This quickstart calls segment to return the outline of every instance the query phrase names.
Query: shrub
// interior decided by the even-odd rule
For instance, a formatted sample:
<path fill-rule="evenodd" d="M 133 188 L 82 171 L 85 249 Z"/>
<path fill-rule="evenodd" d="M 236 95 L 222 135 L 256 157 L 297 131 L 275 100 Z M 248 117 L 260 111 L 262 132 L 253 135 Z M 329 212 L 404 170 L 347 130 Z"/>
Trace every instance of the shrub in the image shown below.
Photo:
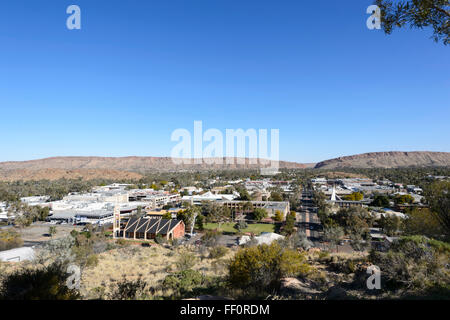
<path fill-rule="evenodd" d="M 67 300 L 78 299 L 80 296 L 78 290 L 74 289 L 69 289 L 66 284 L 70 274 L 66 272 L 66 264 L 54 263 L 46 267 L 34 269 L 21 269 L 9 275 L 4 278 L 1 285 L 0 300 Z"/>
<path fill-rule="evenodd" d="M 86 263 L 86 267 L 96 267 L 98 264 L 98 260 L 99 262 L 98 256 L 94 254 L 93 254 L 89 256 L 88 257 Z"/>
<path fill-rule="evenodd" d="M 141 279 L 141 276 L 136 280 L 129 280 L 124 276 L 122 277 L 124 278 L 115 285 L 111 283 L 111 291 L 109 294 L 109 298 L 113 300 L 134 300 L 141 297 L 145 295 L 145 291 L 147 287 L 147 283 Z"/>
<path fill-rule="evenodd" d="M 156 239 L 154 239 L 157 244 L 165 244 L 167 241 L 164 237 L 159 234 L 157 234 L 155 238 Z"/>
<path fill-rule="evenodd" d="M 188 270 L 184 270 L 171 275 L 166 276 L 162 283 L 163 289 L 168 290 L 170 289 L 180 295 L 185 294 L 192 291 L 196 287 L 202 285 L 204 278 L 200 272 L 189 269 Z"/>
<path fill-rule="evenodd" d="M 411 236 L 401 238 L 392 245 L 388 252 L 379 252 L 372 250 L 369 257 L 370 262 L 378 266 L 381 270 L 382 281 L 387 289 L 397 289 L 401 288 L 414 291 L 421 291 L 448 286 L 450 282 L 450 276 L 448 272 L 448 264 L 450 253 L 450 244 L 420 236 Z"/>
<path fill-rule="evenodd" d="M 192 254 L 188 252 L 182 252 L 179 257 L 176 263 L 176 265 L 179 271 L 182 271 L 190 269 L 195 265 L 197 258 Z"/>
<path fill-rule="evenodd" d="M 318 260 L 321 262 L 328 261 L 330 257 L 330 253 L 327 251 L 320 251 L 319 253 Z"/>
<path fill-rule="evenodd" d="M 220 237 L 221 233 L 220 231 L 214 230 L 207 230 L 202 238 L 203 243 L 208 247 L 212 247 L 216 245 L 219 237 Z"/>
<path fill-rule="evenodd" d="M 116 244 L 122 246 L 128 245 L 129 243 L 128 241 L 122 238 L 120 238 L 116 240 Z"/>
<path fill-rule="evenodd" d="M 229 282 L 232 287 L 241 289 L 245 291 L 254 290 L 257 292 L 266 292 L 278 288 L 282 277 L 292 276 L 305 275 L 310 271 L 310 266 L 305 261 L 305 257 L 296 251 L 288 249 L 282 249 L 278 243 L 274 242 L 270 245 L 265 244 L 253 247 L 243 248 L 238 251 L 231 261 L 228 267 L 229 271 Z"/>
<path fill-rule="evenodd" d="M 239 222 L 235 224 L 234 228 L 240 232 L 244 229 L 248 228 L 248 224 L 243 220 L 240 220 Z"/>
<path fill-rule="evenodd" d="M 19 233 L 18 233 L 14 231 L 7 230 L 5 231 L 0 231 L 0 251 L 13 249 L 14 248 L 20 247 L 23 245 L 23 241 Z"/>
<path fill-rule="evenodd" d="M 279 222 L 283 221 L 284 216 L 283 215 L 281 211 L 277 210 L 276 210 L 274 218 L 275 221 Z"/>
<path fill-rule="evenodd" d="M 227 254 L 228 250 L 226 247 L 222 246 L 216 246 L 218 247 L 211 248 L 209 257 L 212 259 L 217 259 L 221 258 Z"/>

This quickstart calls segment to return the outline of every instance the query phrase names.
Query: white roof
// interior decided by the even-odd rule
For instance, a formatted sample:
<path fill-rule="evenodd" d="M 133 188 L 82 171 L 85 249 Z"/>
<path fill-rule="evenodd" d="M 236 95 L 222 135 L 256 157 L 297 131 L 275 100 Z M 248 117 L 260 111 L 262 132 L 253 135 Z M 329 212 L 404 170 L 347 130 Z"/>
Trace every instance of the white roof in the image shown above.
<path fill-rule="evenodd" d="M 255 239 L 256 240 L 258 245 L 263 244 L 271 244 L 273 241 L 285 238 L 284 236 L 274 233 L 267 232 L 263 232 L 260 236 L 256 236 Z M 248 236 L 242 236 L 239 240 L 239 245 L 241 245 L 246 243 L 252 239 Z"/>
<path fill-rule="evenodd" d="M 236 198 L 236 195 L 224 194 L 216 194 L 218 195 L 213 194 L 209 191 L 201 195 L 188 196 L 184 196 L 183 195 L 182 200 L 187 201 L 187 200 L 200 201 L 210 201 L 223 200 L 230 201 Z"/>
<path fill-rule="evenodd" d="M 26 260 L 33 260 L 34 258 L 34 249 L 30 247 L 23 247 L 19 248 L 3 251 L 0 252 L 0 261 L 11 262 L 18 262 Z"/>
<path fill-rule="evenodd" d="M 379 212 L 373 212 L 373 213 L 377 219 L 381 218 L 381 216 L 387 217 L 390 216 L 396 216 L 402 218 L 406 218 L 406 215 L 400 212 L 397 212 L 390 209 L 385 208 L 384 211 L 386 211 L 381 213 Z"/>

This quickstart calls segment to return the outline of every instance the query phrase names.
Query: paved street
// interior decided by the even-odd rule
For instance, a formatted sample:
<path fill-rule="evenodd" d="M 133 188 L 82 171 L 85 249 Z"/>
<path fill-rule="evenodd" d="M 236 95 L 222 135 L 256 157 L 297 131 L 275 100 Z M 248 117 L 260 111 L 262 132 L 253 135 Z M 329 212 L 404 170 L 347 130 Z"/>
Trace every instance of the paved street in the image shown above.
<path fill-rule="evenodd" d="M 312 192 L 309 190 L 304 190 L 301 195 L 300 198 L 302 205 L 300 212 L 297 213 L 297 226 L 304 229 L 307 236 L 311 241 L 316 242 L 320 240 L 321 234 L 322 226 L 316 212 L 316 208 L 313 206 L 312 197 Z"/>

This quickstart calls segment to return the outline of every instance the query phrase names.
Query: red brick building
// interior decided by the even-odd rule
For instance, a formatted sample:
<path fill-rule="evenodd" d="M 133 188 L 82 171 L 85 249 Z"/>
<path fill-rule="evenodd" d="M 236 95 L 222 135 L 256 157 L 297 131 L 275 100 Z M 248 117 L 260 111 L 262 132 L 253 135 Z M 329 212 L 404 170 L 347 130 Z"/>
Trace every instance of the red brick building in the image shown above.
<path fill-rule="evenodd" d="M 161 235 L 164 238 L 168 240 L 177 239 L 184 237 L 185 233 L 185 226 L 183 221 L 174 219 L 151 218 L 145 217 L 146 218 L 131 218 L 126 224 L 122 231 L 121 229 L 120 235 L 125 239 L 145 240 L 149 240 L 154 239 L 157 235 Z"/>

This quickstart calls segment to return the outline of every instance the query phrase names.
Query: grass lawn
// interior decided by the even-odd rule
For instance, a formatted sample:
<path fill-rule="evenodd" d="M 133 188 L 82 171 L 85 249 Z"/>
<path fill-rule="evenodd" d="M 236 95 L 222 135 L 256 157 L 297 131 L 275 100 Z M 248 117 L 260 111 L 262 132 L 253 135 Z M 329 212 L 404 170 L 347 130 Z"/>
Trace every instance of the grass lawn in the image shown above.
<path fill-rule="evenodd" d="M 262 232 L 274 232 L 275 228 L 275 224 L 248 224 L 248 228 L 242 230 L 243 233 L 247 232 L 251 232 L 258 235 Z M 216 223 L 208 223 L 204 224 L 204 229 L 208 230 L 213 229 L 218 229 L 222 231 L 224 232 L 231 233 L 235 233 L 239 232 L 233 227 L 236 223 L 232 222 L 234 223 L 227 223 L 221 224 L 221 225 L 220 229 L 218 227 L 220 226 Z"/>

